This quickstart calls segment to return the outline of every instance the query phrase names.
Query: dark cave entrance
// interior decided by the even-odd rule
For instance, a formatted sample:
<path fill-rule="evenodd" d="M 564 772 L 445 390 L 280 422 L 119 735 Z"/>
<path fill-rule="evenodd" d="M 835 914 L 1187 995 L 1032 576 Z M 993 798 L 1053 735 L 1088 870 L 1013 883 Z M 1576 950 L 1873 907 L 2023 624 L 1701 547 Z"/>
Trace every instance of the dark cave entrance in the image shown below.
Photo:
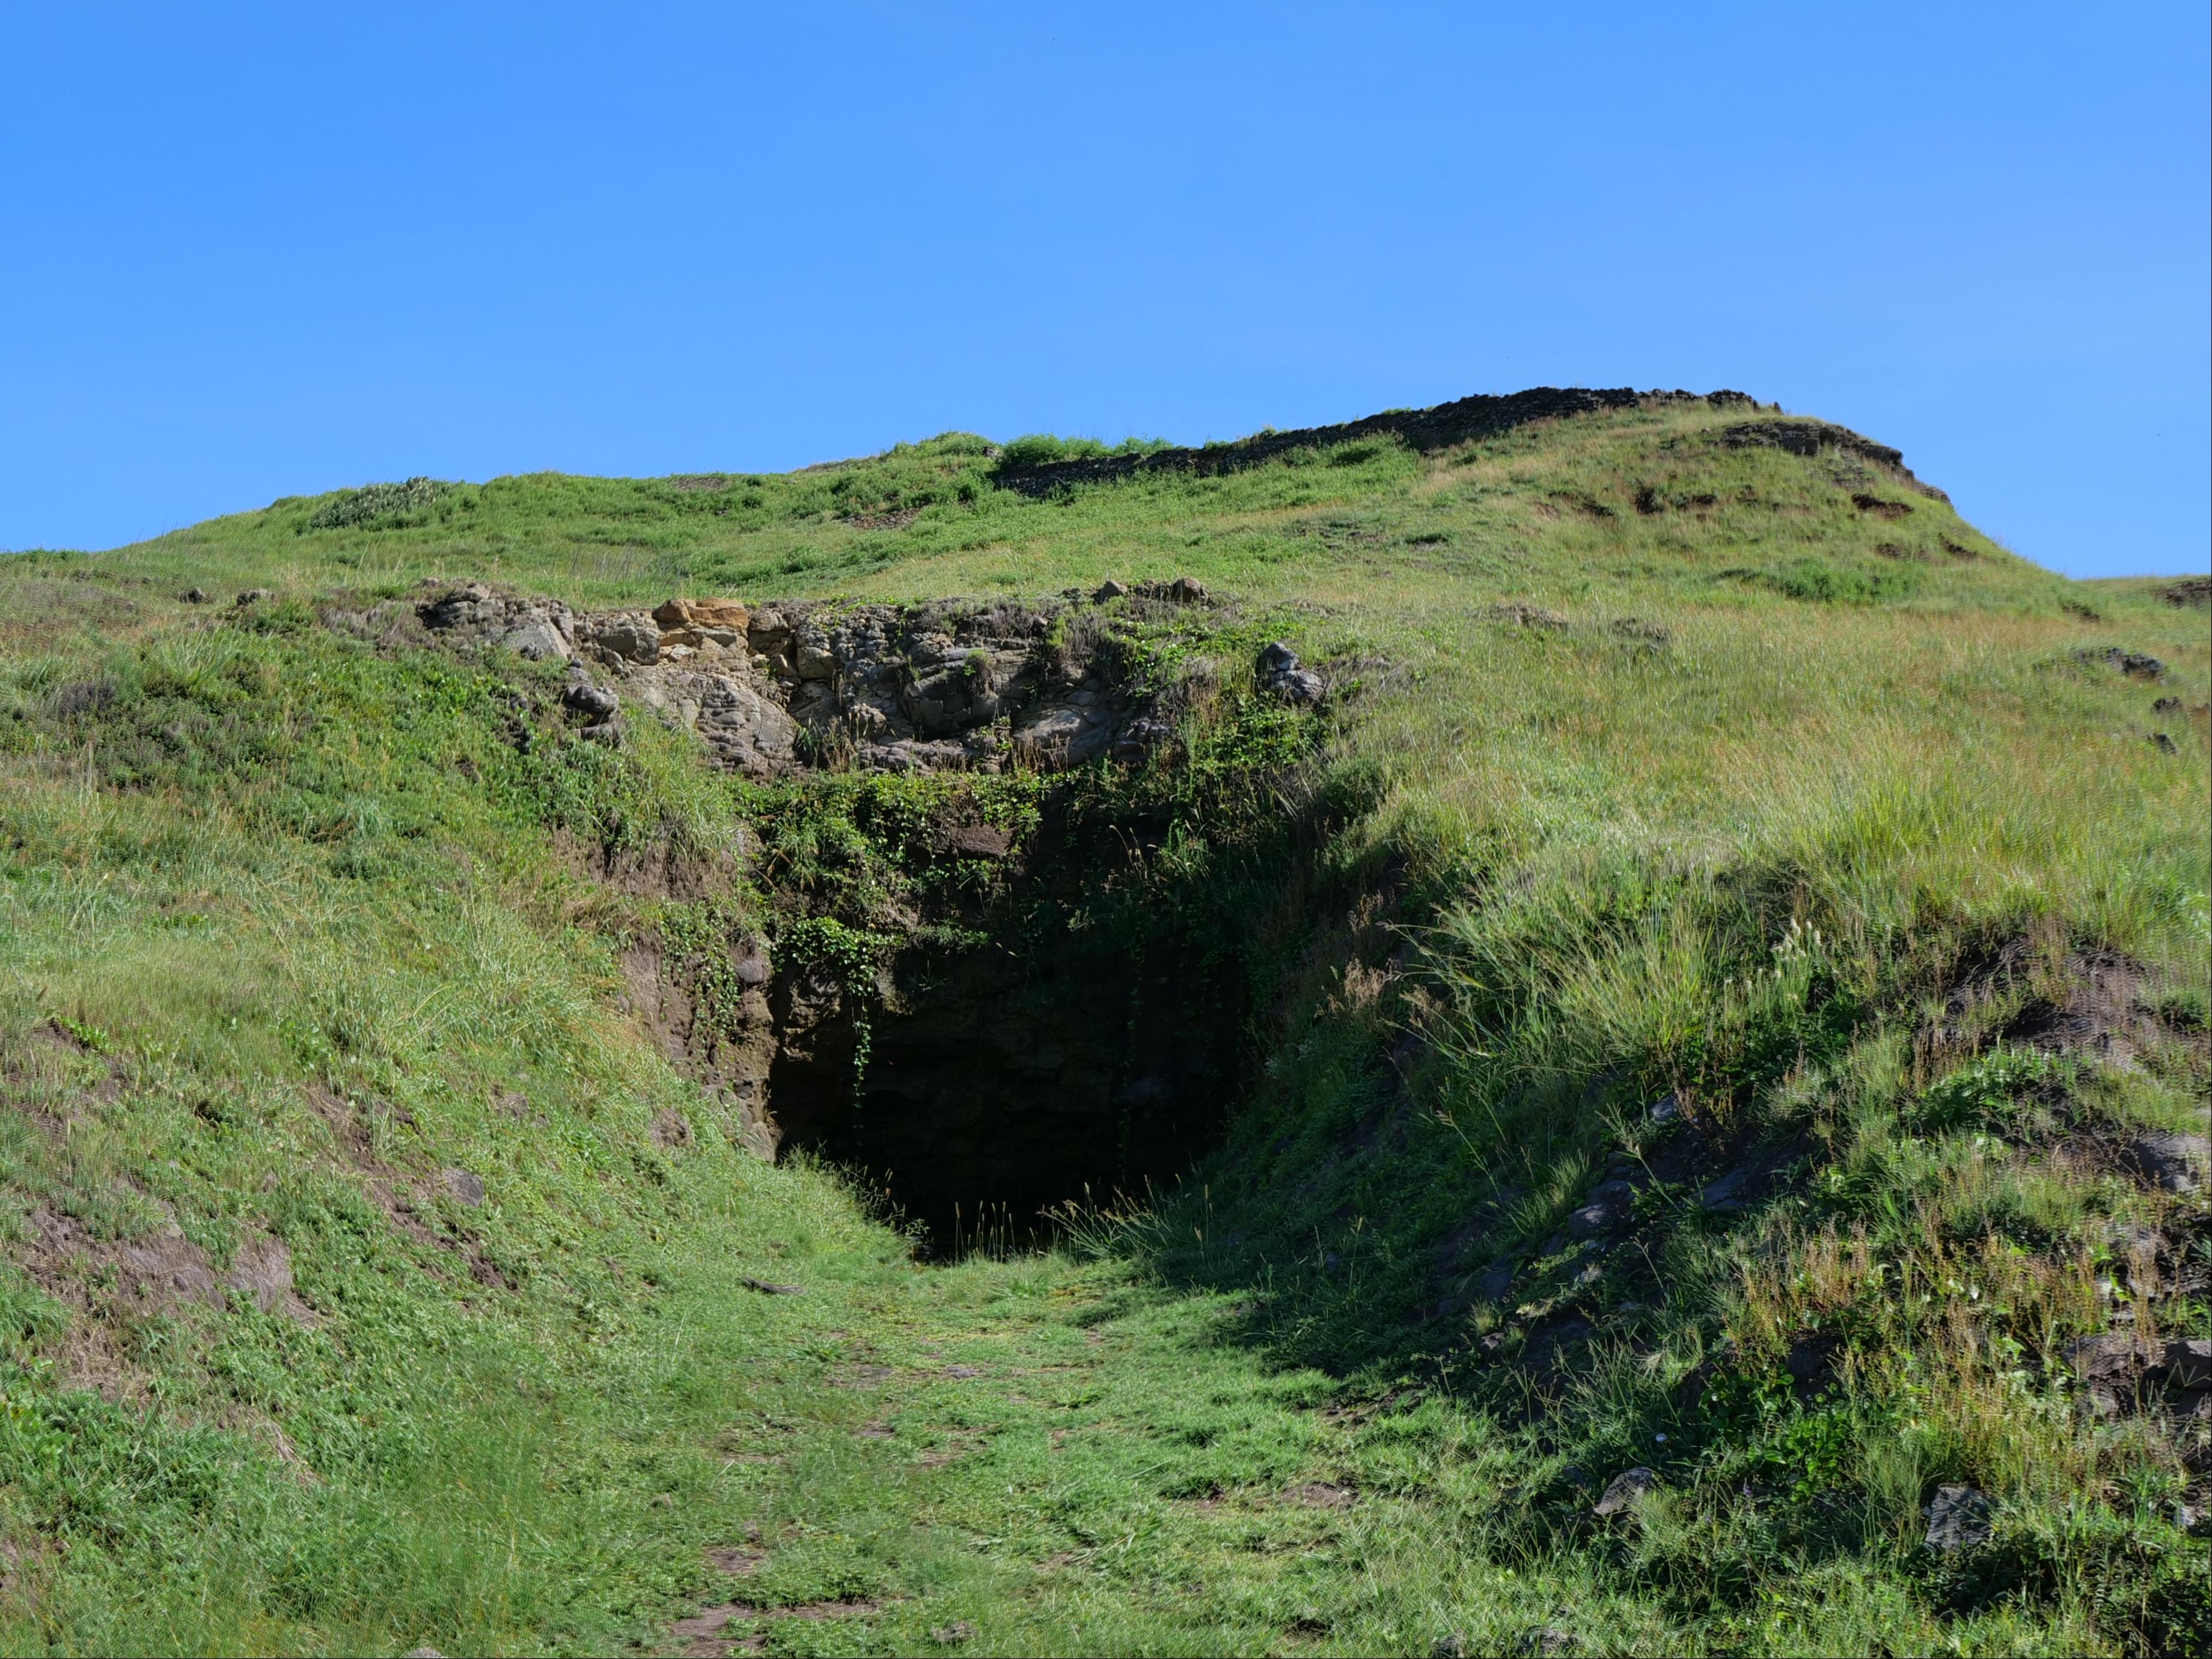
<path fill-rule="evenodd" d="M 1243 1089 L 1245 988 L 1232 967 L 1155 939 L 1144 956 L 1066 945 L 1027 958 L 993 945 L 948 954 L 913 949 L 893 969 L 896 994 L 867 1019 L 867 1061 L 854 1089 L 860 1030 L 836 983 L 804 969 L 777 986 L 772 1000 L 780 1039 L 769 1078 L 769 1105 L 787 1149 L 804 1149 L 857 1171 L 945 1251 L 985 1231 L 1018 1244 L 1037 1236 L 1039 1212 L 1089 1193 L 1096 1200 L 1170 1182 L 1219 1140 L 1229 1108 Z"/>

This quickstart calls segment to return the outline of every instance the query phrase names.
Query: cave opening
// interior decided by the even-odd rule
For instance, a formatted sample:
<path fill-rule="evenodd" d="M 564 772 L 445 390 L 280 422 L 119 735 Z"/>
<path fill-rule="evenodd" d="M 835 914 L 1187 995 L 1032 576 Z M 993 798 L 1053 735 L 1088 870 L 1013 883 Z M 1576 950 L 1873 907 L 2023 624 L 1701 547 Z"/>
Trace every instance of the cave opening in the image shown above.
<path fill-rule="evenodd" d="M 786 1153 L 800 1149 L 853 1170 L 863 1188 L 883 1193 L 939 1254 L 975 1236 L 979 1218 L 1012 1243 L 1041 1237 L 1042 1212 L 1073 1200 L 1099 1201 L 1171 1182 L 1219 1141 L 1229 1109 L 1245 1087 L 1244 986 L 1232 963 L 1173 941 L 1151 940 L 1141 955 L 1062 940 L 1052 951 L 1018 955 L 998 945 L 950 951 L 910 949 L 892 967 L 893 994 L 862 1012 L 827 975 L 799 970 L 775 986 L 779 1040 L 768 1079 L 769 1103 Z"/>

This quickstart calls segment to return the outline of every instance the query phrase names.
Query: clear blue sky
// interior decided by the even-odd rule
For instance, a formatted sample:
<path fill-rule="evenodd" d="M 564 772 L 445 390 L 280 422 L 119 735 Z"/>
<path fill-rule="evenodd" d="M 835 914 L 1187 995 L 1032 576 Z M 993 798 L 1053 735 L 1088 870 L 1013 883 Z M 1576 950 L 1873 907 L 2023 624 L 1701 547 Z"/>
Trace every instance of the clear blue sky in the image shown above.
<path fill-rule="evenodd" d="M 2081 575 L 2208 568 L 2209 29 L 2203 1 L 2118 6 L 1249 6 L 943 8 L 400 4 L 342 6 L 15 4 L 0 10 L 0 547 L 109 545 L 274 498 L 389 477 L 780 469 L 954 428 L 1207 439 L 1541 383 L 1740 388 L 1893 442 L 1976 521 L 2033 559 Z"/>

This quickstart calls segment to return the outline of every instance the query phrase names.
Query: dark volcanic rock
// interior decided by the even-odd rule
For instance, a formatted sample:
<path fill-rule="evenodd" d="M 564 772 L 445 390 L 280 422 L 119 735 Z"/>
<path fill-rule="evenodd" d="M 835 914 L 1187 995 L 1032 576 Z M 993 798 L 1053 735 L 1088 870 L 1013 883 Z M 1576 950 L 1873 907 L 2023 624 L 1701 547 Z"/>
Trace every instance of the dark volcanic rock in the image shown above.
<path fill-rule="evenodd" d="M 1986 1542 L 1991 1532 L 1990 1516 L 1992 1505 L 1987 1496 L 1972 1487 L 1961 1485 L 1941 1486 L 1928 1510 L 1929 1524 L 1924 1539 L 1924 1547 L 1941 1554 L 1973 1549 Z"/>
<path fill-rule="evenodd" d="M 2212 1136 L 2179 1133 L 2159 1133 L 2141 1136 L 2129 1145 L 2123 1155 L 2125 1164 L 2150 1183 L 2170 1192 L 2186 1194 L 2197 1191 L 2204 1182 L 2212 1166 Z"/>

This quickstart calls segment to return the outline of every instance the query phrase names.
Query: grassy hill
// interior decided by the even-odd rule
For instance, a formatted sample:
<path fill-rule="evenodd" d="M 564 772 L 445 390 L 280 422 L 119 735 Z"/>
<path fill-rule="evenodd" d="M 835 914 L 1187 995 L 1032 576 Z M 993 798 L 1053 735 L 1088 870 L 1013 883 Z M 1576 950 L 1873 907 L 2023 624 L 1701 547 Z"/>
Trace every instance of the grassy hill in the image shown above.
<path fill-rule="evenodd" d="M 2201 588 L 2063 580 L 1993 544 L 1878 443 L 1735 396 L 1528 393 L 1192 451 L 948 435 L 797 474 L 402 483 L 277 502 L 123 550 L 0 558 L 0 1643 L 12 1651 L 2205 1652 L 2212 1644 L 2212 1176 L 2208 1171 L 2211 645 Z M 777 776 L 733 773 L 628 694 L 618 722 L 585 726 L 561 662 L 459 647 L 411 620 L 456 582 L 599 613 L 719 595 L 818 617 L 981 616 L 1033 630 L 1040 669 L 1152 698 L 1173 740 L 1062 769 L 865 770 L 833 743 Z M 1175 1091 L 1082 1095 L 1091 1053 L 1135 1055 Z M 1317 705 L 1278 696 L 1259 653 L 1279 641 L 1326 681 Z M 908 1077 L 939 1091 L 898 1123 L 870 1088 Z M 1025 1054 L 1073 1054 L 1041 1085 Z"/>

